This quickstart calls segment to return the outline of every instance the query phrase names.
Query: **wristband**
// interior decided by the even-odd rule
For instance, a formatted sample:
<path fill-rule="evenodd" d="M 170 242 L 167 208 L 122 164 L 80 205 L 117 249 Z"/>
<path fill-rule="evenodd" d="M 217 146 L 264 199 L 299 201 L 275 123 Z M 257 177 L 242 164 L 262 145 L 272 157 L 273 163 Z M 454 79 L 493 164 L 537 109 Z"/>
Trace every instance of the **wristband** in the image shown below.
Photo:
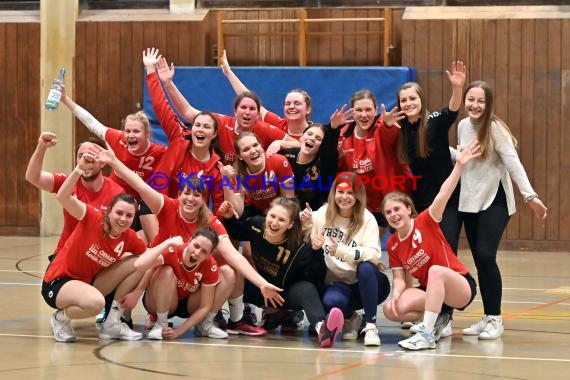
<path fill-rule="evenodd" d="M 82 169 L 77 166 L 74 168 L 74 172 L 78 173 L 81 177 L 82 176 L 85 174 L 85 170 Z"/>

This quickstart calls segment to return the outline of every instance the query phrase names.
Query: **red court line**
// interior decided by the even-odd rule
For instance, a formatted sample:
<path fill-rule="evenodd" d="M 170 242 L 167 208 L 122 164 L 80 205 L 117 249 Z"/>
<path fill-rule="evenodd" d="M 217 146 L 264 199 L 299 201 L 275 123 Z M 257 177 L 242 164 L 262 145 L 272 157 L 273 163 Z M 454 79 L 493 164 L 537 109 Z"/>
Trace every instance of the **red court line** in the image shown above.
<path fill-rule="evenodd" d="M 502 316 L 503 321 L 504 320 L 509 320 L 514 319 L 522 315 L 529 314 L 537 310 L 543 309 L 550 306 L 565 302 L 566 301 L 570 300 L 570 296 L 568 296 L 558 300 L 535 306 L 521 311 L 516 313 L 512 313 Z"/>
<path fill-rule="evenodd" d="M 331 375 L 338 374 L 344 372 L 380 361 L 384 360 L 389 356 L 385 354 L 381 354 L 372 357 L 368 359 L 364 360 L 348 365 L 341 367 L 340 368 L 316 375 L 307 379 L 312 380 L 319 379 L 327 377 Z"/>

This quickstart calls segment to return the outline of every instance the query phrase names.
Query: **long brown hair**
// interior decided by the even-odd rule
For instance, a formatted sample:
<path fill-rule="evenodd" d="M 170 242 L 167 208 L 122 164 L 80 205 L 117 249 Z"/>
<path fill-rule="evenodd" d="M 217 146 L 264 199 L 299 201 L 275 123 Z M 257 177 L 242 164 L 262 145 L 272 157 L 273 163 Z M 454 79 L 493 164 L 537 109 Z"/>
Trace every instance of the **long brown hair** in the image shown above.
<path fill-rule="evenodd" d="M 485 110 L 478 124 L 477 139 L 481 148 L 481 158 L 486 158 L 491 137 L 490 129 L 494 121 L 497 125 L 505 129 L 509 135 L 515 148 L 517 147 L 518 143 L 516 139 L 505 122 L 494 114 L 494 102 L 493 91 L 490 85 L 486 82 L 479 80 L 470 83 L 466 88 L 464 92 L 463 99 L 464 105 L 468 91 L 473 88 L 479 88 L 483 89 L 485 97 Z"/>
<path fill-rule="evenodd" d="M 234 163 L 234 168 L 243 182 L 249 174 L 247 165 L 244 160 L 239 157 L 240 153 L 239 141 L 240 141 L 244 138 L 249 136 L 253 136 L 261 146 L 262 144 L 258 137 L 255 133 L 249 132 L 240 132 L 238 136 L 234 139 L 234 148 L 236 152 L 237 158 Z M 243 184 L 245 189 L 245 182 L 241 183 Z"/>
<path fill-rule="evenodd" d="M 137 203 L 134 197 L 130 194 L 125 193 L 121 193 L 116 195 L 111 201 L 107 208 L 104 212 L 103 217 L 103 232 L 106 237 L 111 237 L 111 225 L 109 215 L 112 209 L 119 201 L 123 201 L 134 206 L 135 212 L 137 208 Z"/>
<path fill-rule="evenodd" d="M 420 125 L 418 131 L 416 145 L 416 153 L 418 157 L 425 158 L 429 157 L 430 153 L 427 138 L 427 133 L 429 114 L 427 107 L 427 103 L 424 91 L 418 83 L 414 82 L 407 82 L 398 89 L 396 102 L 397 106 L 401 111 L 402 108 L 400 102 L 400 94 L 403 90 L 412 89 L 416 92 L 421 102 L 421 107 L 419 115 L 419 119 Z M 399 162 L 404 165 L 408 163 L 407 148 L 408 144 L 407 135 L 404 130 L 401 129 L 397 145 L 397 154 Z"/>
<path fill-rule="evenodd" d="M 208 200 L 206 198 L 206 194 L 208 194 L 208 188 L 209 184 L 202 181 L 198 177 L 193 177 L 186 181 L 191 184 L 185 183 L 180 189 L 179 187 L 178 195 L 187 189 L 187 188 L 192 191 L 197 191 L 201 196 L 204 201 L 198 210 L 197 221 L 198 226 L 203 227 L 209 226 L 209 220 L 211 213 L 207 205 Z"/>
<path fill-rule="evenodd" d="M 356 202 L 353 208 L 345 243 L 349 243 L 352 238 L 364 224 L 364 215 L 366 208 L 366 191 L 364 185 L 356 181 L 357 177 L 357 173 L 347 172 L 338 173 L 330 190 L 327 202 L 327 209 L 325 215 L 325 225 L 333 225 L 335 217 L 340 216 L 339 208 L 335 201 L 336 188 L 339 183 L 350 183 L 356 199 Z"/>

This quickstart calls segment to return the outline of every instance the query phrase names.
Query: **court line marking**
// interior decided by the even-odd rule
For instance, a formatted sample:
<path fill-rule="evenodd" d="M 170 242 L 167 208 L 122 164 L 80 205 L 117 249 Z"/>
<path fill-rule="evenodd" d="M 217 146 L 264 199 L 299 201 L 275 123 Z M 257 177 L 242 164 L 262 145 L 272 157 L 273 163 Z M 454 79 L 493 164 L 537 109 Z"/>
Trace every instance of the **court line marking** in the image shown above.
<path fill-rule="evenodd" d="M 505 315 L 502 316 L 502 319 L 505 320 L 515 319 L 520 316 L 528 314 L 532 314 L 533 312 L 544 308 L 562 303 L 565 301 L 569 301 L 570 300 L 570 296 L 567 296 L 554 301 L 553 301 L 540 305 L 530 308 L 514 313 L 509 313 Z"/>

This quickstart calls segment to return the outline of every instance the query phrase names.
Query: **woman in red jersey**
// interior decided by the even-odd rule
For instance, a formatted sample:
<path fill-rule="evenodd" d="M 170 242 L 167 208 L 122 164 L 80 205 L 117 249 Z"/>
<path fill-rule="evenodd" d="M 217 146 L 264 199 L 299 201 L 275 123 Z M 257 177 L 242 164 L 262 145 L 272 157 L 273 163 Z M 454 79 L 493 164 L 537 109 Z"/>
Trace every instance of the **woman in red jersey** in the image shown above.
<path fill-rule="evenodd" d="M 42 294 L 46 302 L 58 310 L 51 316 L 51 325 L 55 340 L 63 342 L 75 341 L 75 334 L 71 324 L 71 319 L 82 319 L 97 315 L 105 303 L 105 296 L 114 291 L 115 295 L 109 314 L 101 326 L 99 335 L 101 339 L 137 340 L 142 338 L 142 334 L 132 330 L 120 319 L 123 309 L 119 300 L 135 288 L 143 274 L 142 270 L 137 270 L 137 257 L 159 253 L 172 246 L 182 245 L 182 239 L 178 236 L 170 238 L 153 248 L 147 249 L 146 245 L 130 228 L 135 215 L 136 202 L 130 194 L 119 194 L 113 199 L 104 213 L 97 209 L 87 205 L 72 195 L 73 188 L 92 159 L 87 155 L 83 155 L 74 171 L 66 179 L 57 194 L 57 198 L 68 213 L 79 221 L 74 231 L 48 267 L 43 279 Z"/>
<path fill-rule="evenodd" d="M 443 304 L 462 310 L 471 303 L 476 293 L 476 283 L 464 265 L 457 257 L 444 236 L 439 226 L 445 207 L 459 180 L 464 166 L 472 159 L 481 156 L 479 144 L 474 140 L 461 151 L 457 151 L 456 162 L 450 176 L 446 179 L 431 205 L 417 216 L 411 196 L 400 192 L 391 192 L 383 200 L 383 208 L 386 219 L 395 232 L 389 239 L 387 244 L 389 255 L 389 260 L 393 275 L 393 292 L 391 300 L 384 305 L 384 315 L 390 320 L 401 321 L 419 320 L 423 313 L 423 321 L 420 329 L 415 335 L 397 344 L 407 349 L 414 350 L 435 348 L 439 335 L 450 319 L 450 314 L 442 311 Z M 405 274 L 413 275 L 420 283 L 419 288 L 407 287 Z"/>

